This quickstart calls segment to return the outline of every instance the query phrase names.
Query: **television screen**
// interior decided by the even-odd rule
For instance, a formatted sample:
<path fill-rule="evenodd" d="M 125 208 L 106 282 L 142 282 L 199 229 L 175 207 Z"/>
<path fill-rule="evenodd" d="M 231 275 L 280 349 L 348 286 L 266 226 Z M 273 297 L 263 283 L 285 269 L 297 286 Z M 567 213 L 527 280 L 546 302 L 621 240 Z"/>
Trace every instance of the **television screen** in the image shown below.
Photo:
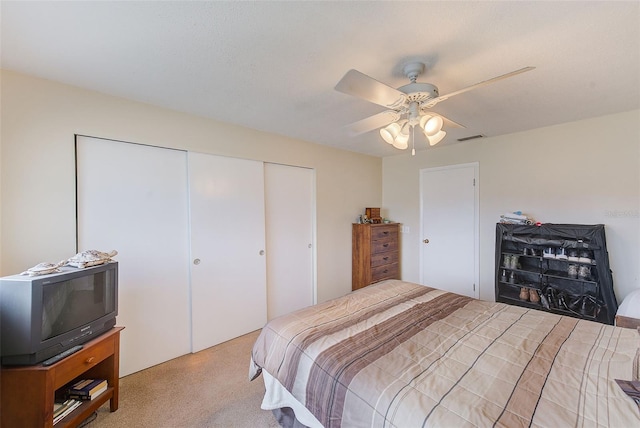
<path fill-rule="evenodd" d="M 53 284 L 47 285 L 42 288 L 42 298 L 43 306 L 41 339 L 46 340 L 96 320 L 105 315 L 115 310 L 114 288 L 115 282 L 110 276 L 115 274 L 113 270 L 107 270 L 93 275 L 81 277 Z"/>

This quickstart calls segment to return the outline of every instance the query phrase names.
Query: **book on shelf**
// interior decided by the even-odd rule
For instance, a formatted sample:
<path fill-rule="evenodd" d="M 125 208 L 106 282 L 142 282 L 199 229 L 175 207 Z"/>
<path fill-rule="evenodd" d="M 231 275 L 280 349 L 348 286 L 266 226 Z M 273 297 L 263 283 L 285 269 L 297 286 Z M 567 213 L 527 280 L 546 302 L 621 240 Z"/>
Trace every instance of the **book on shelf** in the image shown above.
<path fill-rule="evenodd" d="M 93 391 L 90 395 L 78 394 L 69 392 L 68 394 L 68 398 L 78 400 L 84 401 L 88 401 L 92 400 L 101 394 L 106 391 L 108 386 L 106 382 L 105 382 L 101 384 L 102 386 L 98 389 Z"/>
<path fill-rule="evenodd" d="M 54 403 L 54 407 L 53 422 L 54 425 L 72 412 L 83 403 L 80 400 L 68 399 L 63 402 L 59 403 Z"/>
<path fill-rule="evenodd" d="M 89 397 L 93 395 L 98 391 L 106 389 L 107 385 L 107 381 L 103 379 L 84 379 L 78 381 L 72 385 L 67 391 L 68 395 L 80 396 L 84 396 Z"/>

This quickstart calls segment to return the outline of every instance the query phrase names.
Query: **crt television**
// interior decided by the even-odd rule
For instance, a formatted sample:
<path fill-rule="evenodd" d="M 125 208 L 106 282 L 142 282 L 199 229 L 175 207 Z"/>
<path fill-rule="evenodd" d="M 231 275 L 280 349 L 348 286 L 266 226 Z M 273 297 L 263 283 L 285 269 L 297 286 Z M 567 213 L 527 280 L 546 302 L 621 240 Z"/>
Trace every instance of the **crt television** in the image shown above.
<path fill-rule="evenodd" d="M 14 275 L 0 278 L 0 360 L 3 365 L 34 365 L 77 345 L 82 344 L 111 329 L 115 325 L 118 308 L 118 262 L 111 262 L 106 264 L 85 268 L 62 267 L 59 273 L 37 276 Z"/>

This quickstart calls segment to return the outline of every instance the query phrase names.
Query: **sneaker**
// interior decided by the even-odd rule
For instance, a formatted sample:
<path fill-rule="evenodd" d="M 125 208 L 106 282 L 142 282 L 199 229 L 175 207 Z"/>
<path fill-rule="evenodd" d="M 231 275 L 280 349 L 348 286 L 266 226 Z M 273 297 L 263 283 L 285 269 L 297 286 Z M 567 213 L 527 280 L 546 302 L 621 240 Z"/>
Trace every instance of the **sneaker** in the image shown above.
<path fill-rule="evenodd" d="M 530 297 L 529 289 L 525 288 L 527 287 L 522 287 L 519 295 L 520 300 L 524 301 L 528 301 Z"/>
<path fill-rule="evenodd" d="M 551 247 L 549 247 L 544 249 L 543 256 L 545 258 L 555 258 L 555 249 Z"/>
<path fill-rule="evenodd" d="M 567 260 L 568 258 L 567 254 L 566 249 L 561 247 L 556 249 L 555 256 L 556 259 Z"/>

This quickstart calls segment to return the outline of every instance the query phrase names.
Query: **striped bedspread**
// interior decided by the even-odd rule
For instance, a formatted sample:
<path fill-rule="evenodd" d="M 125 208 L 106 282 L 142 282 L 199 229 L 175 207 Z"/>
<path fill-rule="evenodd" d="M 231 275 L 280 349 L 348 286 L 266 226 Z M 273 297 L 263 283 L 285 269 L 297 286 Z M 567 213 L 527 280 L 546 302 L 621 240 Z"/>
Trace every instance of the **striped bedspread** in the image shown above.
<path fill-rule="evenodd" d="M 399 280 L 390 280 L 361 289 L 346 296 L 272 320 L 264 327 L 253 348 L 250 375 L 253 380 L 264 369 L 272 375 L 326 427 L 463 427 L 467 426 L 602 427 L 640 427 L 640 409 L 617 385 L 613 379 L 632 379 L 633 360 L 638 349 L 638 335 L 635 331 L 499 303 L 486 302 Z"/>

